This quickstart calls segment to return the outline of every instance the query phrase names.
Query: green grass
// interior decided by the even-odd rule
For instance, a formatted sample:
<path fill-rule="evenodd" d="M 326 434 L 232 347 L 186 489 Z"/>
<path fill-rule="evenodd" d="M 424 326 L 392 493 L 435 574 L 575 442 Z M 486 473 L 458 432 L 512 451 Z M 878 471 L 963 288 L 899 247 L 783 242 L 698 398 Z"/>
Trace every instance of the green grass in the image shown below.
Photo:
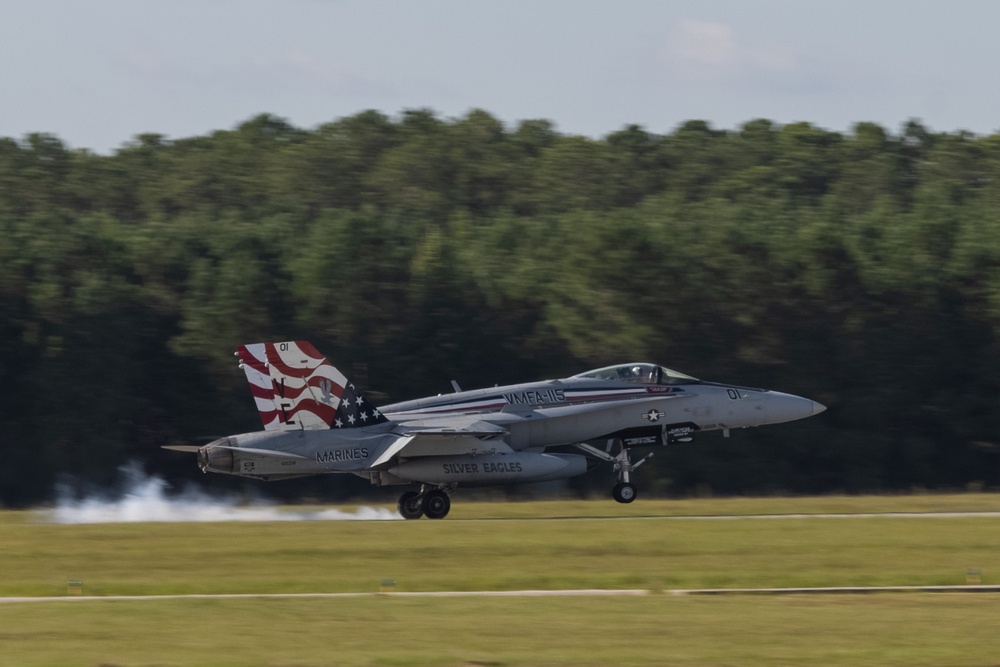
<path fill-rule="evenodd" d="M 433 599 L 370 598 L 343 600 L 176 600 L 149 602 L 89 602 L 0 605 L 0 660 L 6 665 L 399 665 L 792 665 L 861 666 L 870 665 L 985 666 L 997 664 L 1000 647 L 995 597 L 986 595 L 898 594 L 873 596 L 692 598 L 659 595 L 641 598 Z"/>
<path fill-rule="evenodd" d="M 443 521 L 309 522 L 57 525 L 30 523 L 31 515 L 0 522 L 0 595 L 56 595 L 64 593 L 67 580 L 82 580 L 87 594 L 326 592 L 374 592 L 383 578 L 395 578 L 401 591 L 590 588 L 687 588 L 710 587 L 903 585 L 963 584 L 968 568 L 981 569 L 984 583 L 1000 583 L 1000 517 L 882 517 L 686 520 L 669 518 L 673 503 L 638 503 L 625 507 L 604 500 L 576 503 L 457 504 L 453 516 Z M 795 509 L 814 501 L 764 501 L 699 501 L 689 506 L 693 515 L 721 514 L 738 505 L 757 514 L 760 502 Z M 885 501 L 848 499 L 865 512 Z M 611 508 L 639 516 L 604 517 Z M 847 501 L 817 501 L 826 506 Z"/>
<path fill-rule="evenodd" d="M 1000 512 L 1000 494 L 980 493 L 946 494 L 921 493 L 917 494 L 866 496 L 773 497 L 707 498 L 671 500 L 654 500 L 642 499 L 630 505 L 621 505 L 606 498 L 586 500 L 531 502 L 464 502 L 461 495 L 457 494 L 450 518 L 525 518 L 659 516 L 706 516 L 725 515 L 857 513 L 986 512 Z"/>
<path fill-rule="evenodd" d="M 785 499 L 774 498 L 643 501 L 624 507 L 611 502 L 456 503 L 448 520 L 418 521 L 50 525 L 28 512 L 0 512 L 0 596 L 65 596 L 67 580 L 83 580 L 85 595 L 199 593 L 375 592 L 381 579 L 394 578 L 399 591 L 607 588 L 671 589 L 675 588 L 965 584 L 968 568 L 980 569 L 984 584 L 1000 584 L 1000 517 L 907 517 L 676 519 L 677 515 L 998 511 L 1000 496 L 982 495 Z M 502 665 L 1000 665 L 999 597 L 992 594 L 883 594 L 871 596 L 679 597 L 660 593 L 638 598 L 400 598 L 113 601 L 0 604 L 0 665 L 456 665 L 484 663 Z"/>

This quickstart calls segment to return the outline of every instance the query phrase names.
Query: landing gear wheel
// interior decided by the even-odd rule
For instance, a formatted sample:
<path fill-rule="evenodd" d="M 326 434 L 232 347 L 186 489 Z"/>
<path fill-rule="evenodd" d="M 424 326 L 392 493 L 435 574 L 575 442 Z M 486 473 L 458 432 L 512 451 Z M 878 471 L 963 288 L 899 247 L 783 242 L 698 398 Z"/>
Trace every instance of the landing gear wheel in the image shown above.
<path fill-rule="evenodd" d="M 419 519 L 424 513 L 424 508 L 420 498 L 420 493 L 413 491 L 409 491 L 401 495 L 397 503 L 397 508 L 400 515 L 405 519 Z"/>
<path fill-rule="evenodd" d="M 427 493 L 423 502 L 423 511 L 426 516 L 431 519 L 440 519 L 445 517 L 450 510 L 450 498 L 444 491 L 438 490 L 434 490 Z"/>
<path fill-rule="evenodd" d="M 630 481 L 632 473 L 652 457 L 653 453 L 648 454 L 637 462 L 633 464 L 630 460 L 628 450 L 622 441 L 618 440 L 620 451 L 615 457 L 610 454 L 615 441 L 610 439 L 606 450 L 600 450 L 586 443 L 576 443 L 575 446 L 594 458 L 611 463 L 613 463 L 618 481 L 612 492 L 612 496 L 617 502 L 625 504 L 633 502 L 637 496 L 637 488 Z"/>
<path fill-rule="evenodd" d="M 631 503 L 637 498 L 637 492 L 636 488 L 632 483 L 622 482 L 616 485 L 612 491 L 612 495 L 615 500 L 620 503 Z"/>

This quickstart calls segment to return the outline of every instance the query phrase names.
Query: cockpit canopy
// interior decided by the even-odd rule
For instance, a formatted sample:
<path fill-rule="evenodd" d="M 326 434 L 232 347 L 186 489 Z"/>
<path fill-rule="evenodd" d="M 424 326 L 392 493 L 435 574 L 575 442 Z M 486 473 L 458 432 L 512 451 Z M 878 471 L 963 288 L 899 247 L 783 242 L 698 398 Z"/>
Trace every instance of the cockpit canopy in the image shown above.
<path fill-rule="evenodd" d="M 605 367 L 571 376 L 575 378 L 587 378 L 603 380 L 614 380 L 637 384 L 658 385 L 687 384 L 700 381 L 695 378 L 665 367 L 648 363 L 630 363 Z"/>

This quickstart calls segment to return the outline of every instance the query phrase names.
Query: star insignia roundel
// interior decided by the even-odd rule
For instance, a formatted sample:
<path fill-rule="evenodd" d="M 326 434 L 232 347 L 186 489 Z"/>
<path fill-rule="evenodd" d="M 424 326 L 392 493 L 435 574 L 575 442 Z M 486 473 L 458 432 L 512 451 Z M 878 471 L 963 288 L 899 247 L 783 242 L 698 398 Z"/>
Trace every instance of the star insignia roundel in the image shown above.
<path fill-rule="evenodd" d="M 649 411 L 641 415 L 642 418 L 651 422 L 656 422 L 666 414 L 655 409 L 650 409 Z"/>

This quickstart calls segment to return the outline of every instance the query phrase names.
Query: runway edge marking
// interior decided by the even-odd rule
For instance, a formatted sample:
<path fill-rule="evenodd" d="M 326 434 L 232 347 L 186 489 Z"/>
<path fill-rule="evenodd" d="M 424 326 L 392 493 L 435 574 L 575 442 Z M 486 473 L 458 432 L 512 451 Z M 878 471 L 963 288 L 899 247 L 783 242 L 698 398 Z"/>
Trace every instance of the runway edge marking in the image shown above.
<path fill-rule="evenodd" d="M 859 586 L 825 587 L 769 588 L 724 588 L 702 589 L 669 589 L 662 592 L 672 595 L 771 595 L 796 594 L 865 594 L 903 592 L 935 592 L 945 593 L 950 592 L 973 593 L 1000 593 L 1000 585 L 926 585 L 924 586 Z"/>
<path fill-rule="evenodd" d="M 645 589 L 578 589 L 556 590 L 470 591 L 380 592 L 316 593 L 179 594 L 155 595 L 63 596 L 33 597 L 0 597 L 0 604 L 43 602 L 143 601 L 186 599 L 229 599 L 310 598 L 427 597 L 528 597 L 643 596 L 661 594 L 680 596 L 691 595 L 708 595 L 865 594 L 902 592 L 963 593 L 1000 593 L 1000 585 L 943 585 L 935 586 L 831 587 L 672 589 L 659 590 Z"/>

